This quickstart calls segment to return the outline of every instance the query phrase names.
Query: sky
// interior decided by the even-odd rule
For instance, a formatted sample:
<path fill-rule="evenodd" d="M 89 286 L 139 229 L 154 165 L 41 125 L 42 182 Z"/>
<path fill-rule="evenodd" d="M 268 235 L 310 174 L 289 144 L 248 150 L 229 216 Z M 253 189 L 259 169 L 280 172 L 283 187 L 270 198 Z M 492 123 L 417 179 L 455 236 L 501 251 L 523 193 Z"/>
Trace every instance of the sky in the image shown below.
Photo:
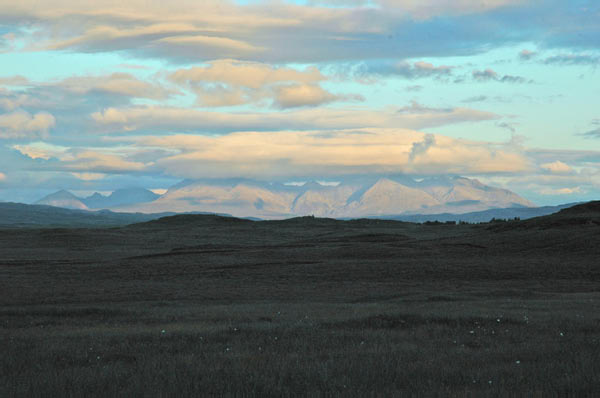
<path fill-rule="evenodd" d="M 83 194 L 137 186 L 161 191 L 186 178 L 239 178 L 288 182 L 313 180 L 336 182 L 359 175 L 376 177 L 406 174 L 420 179 L 431 175 L 461 175 L 511 190 L 541 206 L 600 198 L 600 4 L 597 0 L 253 0 L 241 1 L 219 0 L 99 0 L 92 2 L 69 0 L 0 0 L 0 200 L 30 203 L 60 188 Z"/>

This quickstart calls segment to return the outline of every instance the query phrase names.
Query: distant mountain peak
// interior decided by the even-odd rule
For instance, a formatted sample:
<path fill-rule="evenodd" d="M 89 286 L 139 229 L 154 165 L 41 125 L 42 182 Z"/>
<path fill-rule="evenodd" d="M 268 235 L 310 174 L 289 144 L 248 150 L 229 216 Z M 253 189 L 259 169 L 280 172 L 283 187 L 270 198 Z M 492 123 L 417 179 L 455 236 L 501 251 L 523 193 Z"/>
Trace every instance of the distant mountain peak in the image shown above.
<path fill-rule="evenodd" d="M 88 208 L 79 198 L 70 192 L 66 190 L 62 189 L 52 194 L 48 195 L 34 203 L 37 204 L 42 204 L 56 207 L 60 207 L 64 208 L 73 209 L 87 210 Z"/>

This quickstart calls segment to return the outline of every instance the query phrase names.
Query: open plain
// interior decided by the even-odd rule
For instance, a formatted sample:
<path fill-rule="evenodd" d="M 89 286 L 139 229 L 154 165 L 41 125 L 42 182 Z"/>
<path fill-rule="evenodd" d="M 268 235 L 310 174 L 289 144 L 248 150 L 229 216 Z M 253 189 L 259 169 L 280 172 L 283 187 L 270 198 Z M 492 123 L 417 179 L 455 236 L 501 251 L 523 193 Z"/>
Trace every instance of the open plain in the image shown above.
<path fill-rule="evenodd" d="M 253 221 L 206 215 L 185 215 L 114 228 L 12 228 L 0 232 L 0 396 L 267 396 L 492 396 L 505 395 L 550 396 L 567 395 L 590 396 L 600 388 L 600 202 L 590 202 L 548 216 L 522 221 L 501 221 L 482 224 L 417 224 L 378 220 L 341 221 L 308 217 L 279 221 Z"/>

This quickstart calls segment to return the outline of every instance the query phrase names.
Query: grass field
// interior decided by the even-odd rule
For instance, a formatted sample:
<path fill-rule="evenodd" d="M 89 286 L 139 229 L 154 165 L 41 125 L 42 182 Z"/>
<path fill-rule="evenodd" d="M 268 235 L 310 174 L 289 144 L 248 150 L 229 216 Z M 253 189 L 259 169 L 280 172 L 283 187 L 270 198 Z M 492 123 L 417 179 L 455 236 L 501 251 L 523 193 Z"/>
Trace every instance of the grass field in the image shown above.
<path fill-rule="evenodd" d="M 555 215 L 531 220 L 475 225 L 422 225 L 376 220 L 340 221 L 306 218 L 281 221 L 257 222 L 209 216 L 178 216 L 126 227 L 98 229 L 18 229 L 0 231 L 0 396 L 261 396 L 505 396 L 593 396 L 600 388 L 600 213 L 596 205 L 587 205 Z"/>

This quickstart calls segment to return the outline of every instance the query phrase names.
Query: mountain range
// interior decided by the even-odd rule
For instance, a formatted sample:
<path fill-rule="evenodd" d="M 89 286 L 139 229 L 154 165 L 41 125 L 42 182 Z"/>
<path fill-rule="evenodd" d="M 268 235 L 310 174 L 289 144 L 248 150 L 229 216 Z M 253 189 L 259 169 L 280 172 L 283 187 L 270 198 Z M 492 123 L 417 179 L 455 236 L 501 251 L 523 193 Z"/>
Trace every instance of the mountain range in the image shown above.
<path fill-rule="evenodd" d="M 141 188 L 118 190 L 107 196 L 96 193 L 88 197 L 80 198 L 67 191 L 59 191 L 40 200 L 36 203 L 74 209 L 108 209 L 119 212 L 137 213 L 194 212 L 226 213 L 238 217 L 255 217 L 263 219 L 272 219 L 311 215 L 320 217 L 343 218 L 372 217 L 424 214 L 462 214 L 504 208 L 525 208 L 536 207 L 533 203 L 508 190 L 485 185 L 475 179 L 460 177 L 435 177 L 417 180 L 405 176 L 380 178 L 375 180 L 359 179 L 346 181 L 336 185 L 326 185 L 313 181 L 302 184 L 282 184 L 240 179 L 220 180 L 187 180 L 173 186 L 162 196 Z"/>
<path fill-rule="evenodd" d="M 83 210 L 94 209 L 108 209 L 120 206 L 150 202 L 155 200 L 160 196 L 151 191 L 141 188 L 130 188 L 126 189 L 120 189 L 113 192 L 107 196 L 101 194 L 97 192 L 90 196 L 82 198 L 78 197 L 70 192 L 65 190 L 61 190 L 38 200 L 35 204 L 66 208 Z"/>

